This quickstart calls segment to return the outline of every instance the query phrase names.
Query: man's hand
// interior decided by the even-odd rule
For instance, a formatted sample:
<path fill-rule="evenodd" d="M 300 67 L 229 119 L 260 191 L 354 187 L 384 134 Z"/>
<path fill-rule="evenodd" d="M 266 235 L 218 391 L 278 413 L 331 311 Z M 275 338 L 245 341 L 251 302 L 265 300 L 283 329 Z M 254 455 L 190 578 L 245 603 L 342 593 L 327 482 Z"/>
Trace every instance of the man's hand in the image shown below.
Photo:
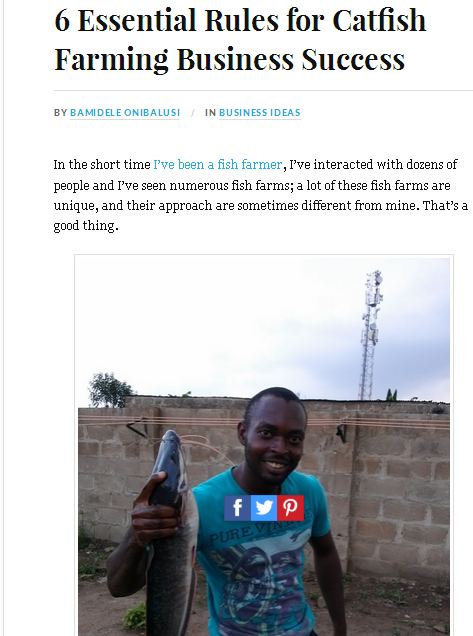
<path fill-rule="evenodd" d="M 160 472 L 151 476 L 149 480 L 133 503 L 132 520 L 132 528 L 136 542 L 142 547 L 147 547 L 153 540 L 173 536 L 177 531 L 180 521 L 178 511 L 173 507 L 157 505 L 150 505 L 148 501 L 155 487 L 166 479 L 167 476 L 165 472 Z"/>
<path fill-rule="evenodd" d="M 152 475 L 134 502 L 132 514 L 132 524 L 126 533 L 117 549 L 111 554 L 107 562 L 107 583 L 112 596 L 127 596 L 134 593 L 143 587 L 146 581 L 146 569 L 148 558 L 147 546 L 154 540 L 172 536 L 176 533 L 180 522 L 178 511 L 173 507 L 149 504 L 149 499 L 155 487 L 167 478 L 165 471 Z"/>

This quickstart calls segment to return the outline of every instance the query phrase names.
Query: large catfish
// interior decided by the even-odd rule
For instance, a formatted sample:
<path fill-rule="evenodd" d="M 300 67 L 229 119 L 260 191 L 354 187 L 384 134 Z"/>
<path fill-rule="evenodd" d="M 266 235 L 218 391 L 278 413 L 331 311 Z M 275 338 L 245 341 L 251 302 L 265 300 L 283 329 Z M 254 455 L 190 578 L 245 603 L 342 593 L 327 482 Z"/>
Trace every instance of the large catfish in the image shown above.
<path fill-rule="evenodd" d="M 198 523 L 198 512 L 194 497 L 190 488 L 179 436 L 175 432 L 170 430 L 163 437 L 152 474 L 162 471 L 167 472 L 167 478 L 155 488 L 149 500 L 149 504 L 172 506 L 180 510 L 181 524 L 175 536 L 152 541 L 147 572 L 146 631 L 147 636 L 184 636 L 191 611 L 195 587 L 195 576 L 194 565 L 197 541 Z"/>

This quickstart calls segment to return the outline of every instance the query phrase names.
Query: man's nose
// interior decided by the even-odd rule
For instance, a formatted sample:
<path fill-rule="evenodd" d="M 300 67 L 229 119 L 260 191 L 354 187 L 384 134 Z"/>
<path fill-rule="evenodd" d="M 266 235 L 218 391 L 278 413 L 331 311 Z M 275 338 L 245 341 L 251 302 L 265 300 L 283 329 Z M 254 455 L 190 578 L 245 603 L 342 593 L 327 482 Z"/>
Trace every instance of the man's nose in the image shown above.
<path fill-rule="evenodd" d="M 284 454 L 285 454 L 287 450 L 286 447 L 286 442 L 284 438 L 279 436 L 274 436 L 271 442 L 271 450 L 272 450 L 277 453 Z"/>

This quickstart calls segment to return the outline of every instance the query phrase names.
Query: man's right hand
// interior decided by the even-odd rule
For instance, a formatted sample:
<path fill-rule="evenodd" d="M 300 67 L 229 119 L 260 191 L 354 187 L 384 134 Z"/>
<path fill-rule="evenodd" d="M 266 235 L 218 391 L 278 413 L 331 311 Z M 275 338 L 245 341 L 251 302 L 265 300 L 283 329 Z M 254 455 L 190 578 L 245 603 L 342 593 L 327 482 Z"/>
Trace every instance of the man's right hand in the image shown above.
<path fill-rule="evenodd" d="M 165 472 L 160 472 L 151 476 L 149 480 L 134 502 L 132 514 L 132 529 L 136 542 L 142 547 L 147 547 L 153 540 L 172 536 L 177 532 L 180 520 L 178 511 L 174 508 L 169 506 L 153 505 L 148 504 L 149 499 L 155 487 L 166 479 L 167 476 Z"/>
<path fill-rule="evenodd" d="M 134 593 L 143 587 L 146 581 L 146 570 L 148 558 L 148 553 L 146 549 L 153 540 L 173 536 L 177 531 L 180 521 L 178 511 L 173 507 L 149 504 L 149 499 L 155 487 L 167 478 L 165 471 L 152 475 L 134 502 L 132 514 L 132 523 L 116 550 L 109 557 L 107 563 L 107 584 L 112 595 L 117 597 L 126 596 Z"/>

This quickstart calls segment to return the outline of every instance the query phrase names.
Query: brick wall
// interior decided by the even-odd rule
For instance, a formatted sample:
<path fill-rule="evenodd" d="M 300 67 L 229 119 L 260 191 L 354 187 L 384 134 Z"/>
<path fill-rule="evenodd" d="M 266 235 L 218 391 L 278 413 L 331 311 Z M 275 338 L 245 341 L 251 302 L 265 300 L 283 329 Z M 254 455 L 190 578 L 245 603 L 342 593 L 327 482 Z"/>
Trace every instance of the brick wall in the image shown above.
<path fill-rule="evenodd" d="M 447 579 L 449 574 L 449 430 L 389 427 L 400 420 L 431 422 L 432 426 L 449 420 L 449 406 L 444 404 L 445 414 L 432 413 L 433 403 L 403 402 L 339 402 L 306 400 L 305 404 L 310 421 L 300 470 L 319 478 L 327 493 L 333 532 L 345 571 L 382 576 L 400 577 L 436 583 Z M 170 427 L 182 435 L 204 435 L 227 459 L 215 452 L 197 445 L 184 447 L 191 484 L 199 483 L 241 461 L 243 453 L 236 436 L 236 422 L 242 417 L 247 400 L 227 398 L 171 398 L 132 396 L 124 409 L 79 409 L 78 450 L 79 511 L 85 528 L 100 538 L 118 542 L 129 524 L 132 502 L 152 470 L 161 434 Z M 346 428 L 346 444 L 336 435 L 337 425 L 344 417 L 353 423 Z M 125 428 L 125 422 L 145 418 L 135 426 L 147 434 L 147 440 Z M 356 421 L 367 423 L 367 417 L 387 426 L 354 425 Z"/>
<path fill-rule="evenodd" d="M 449 451 L 449 432 L 437 430 L 400 429 L 360 427 L 357 431 L 357 446 L 351 514 L 350 547 L 350 566 L 353 571 L 378 575 L 435 581 L 449 571 L 449 482 L 450 474 Z"/>

